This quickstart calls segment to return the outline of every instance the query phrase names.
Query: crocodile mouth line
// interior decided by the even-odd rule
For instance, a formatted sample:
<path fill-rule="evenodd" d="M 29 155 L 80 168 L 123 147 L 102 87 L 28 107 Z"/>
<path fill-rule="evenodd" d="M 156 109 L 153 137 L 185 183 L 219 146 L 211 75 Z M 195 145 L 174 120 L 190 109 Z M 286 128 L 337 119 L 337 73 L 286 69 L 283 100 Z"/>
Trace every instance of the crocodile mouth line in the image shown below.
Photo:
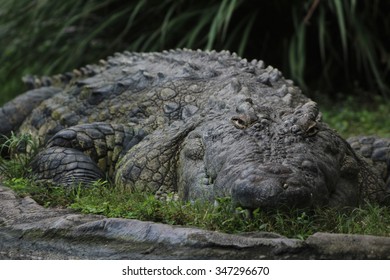
<path fill-rule="evenodd" d="M 261 172 L 257 171 L 250 174 L 243 174 L 234 180 L 231 187 L 231 191 L 233 200 L 242 207 L 254 209 L 259 208 L 268 208 L 277 207 L 285 205 L 293 205 L 301 207 L 311 206 L 314 201 L 318 200 L 318 196 L 317 192 L 325 196 L 329 196 L 325 181 L 320 179 L 320 177 L 314 178 L 312 174 L 308 179 L 304 179 L 304 172 L 300 171 L 295 171 L 284 167 L 277 172 L 266 172 L 270 170 L 261 169 Z"/>

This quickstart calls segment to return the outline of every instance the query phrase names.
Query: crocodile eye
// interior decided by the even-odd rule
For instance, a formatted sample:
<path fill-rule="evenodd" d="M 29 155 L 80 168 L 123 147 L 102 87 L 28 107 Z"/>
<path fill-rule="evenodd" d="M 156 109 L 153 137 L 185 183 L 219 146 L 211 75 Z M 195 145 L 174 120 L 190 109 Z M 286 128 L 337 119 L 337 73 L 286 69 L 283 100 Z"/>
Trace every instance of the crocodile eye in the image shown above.
<path fill-rule="evenodd" d="M 243 117 L 239 116 L 235 116 L 234 118 L 233 116 L 231 120 L 235 127 L 239 129 L 245 129 L 247 127 L 247 123 L 245 119 Z"/>
<path fill-rule="evenodd" d="M 316 135 L 319 130 L 317 126 L 317 123 L 314 123 L 310 126 L 309 126 L 305 132 L 306 136 L 310 136 L 308 137 Z"/>

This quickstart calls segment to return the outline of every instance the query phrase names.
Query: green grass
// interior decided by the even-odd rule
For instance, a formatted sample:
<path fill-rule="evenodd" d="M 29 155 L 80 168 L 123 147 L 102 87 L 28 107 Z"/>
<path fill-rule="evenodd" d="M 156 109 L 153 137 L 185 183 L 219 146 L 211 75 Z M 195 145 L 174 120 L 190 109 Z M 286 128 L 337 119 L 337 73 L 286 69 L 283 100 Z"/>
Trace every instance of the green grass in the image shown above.
<path fill-rule="evenodd" d="M 266 212 L 259 209 L 250 211 L 234 206 L 229 198 L 219 198 L 216 203 L 198 201 L 192 202 L 186 202 L 169 199 L 165 201 L 158 200 L 151 193 L 132 193 L 115 187 L 105 181 L 99 181 L 89 187 L 76 186 L 72 188 L 64 188 L 53 185 L 42 184 L 29 177 L 29 163 L 31 158 L 36 152 L 36 146 L 31 138 L 23 135 L 19 137 L 13 135 L 3 144 L 3 148 L 10 151 L 9 159 L 0 159 L 0 168 L 2 175 L 3 183 L 22 196 L 29 196 L 45 207 L 58 207 L 69 208 L 85 214 L 97 214 L 111 217 L 135 219 L 200 228 L 230 233 L 256 232 L 260 231 L 273 232 L 292 238 L 304 239 L 316 232 L 367 234 L 386 236 L 390 236 L 390 208 L 372 204 L 366 204 L 358 208 L 333 209 L 329 208 L 281 211 L 270 211 Z"/>
<path fill-rule="evenodd" d="M 38 146 L 37 142 L 33 139 L 31 135 L 27 134 L 20 135 L 16 135 L 12 132 L 10 137 L 5 137 L 0 136 L 0 172 L 1 178 L 6 179 L 10 179 L 20 177 L 25 177 L 31 173 L 31 169 L 29 165 L 31 159 L 35 156 L 38 151 Z M 3 154 L 8 156 L 6 158 L 2 157 Z"/>
<path fill-rule="evenodd" d="M 332 209 L 298 210 L 265 212 L 258 209 L 252 212 L 234 206 L 228 198 L 219 198 L 218 203 L 200 202 L 163 201 L 156 199 L 153 195 L 144 193 L 131 193 L 118 190 L 104 182 L 98 182 L 91 188 L 77 188 L 69 190 L 53 186 L 50 187 L 39 185 L 30 180 L 18 178 L 5 181 L 6 185 L 21 195 L 28 195 L 46 207 L 67 207 L 86 214 L 98 214 L 113 217 L 136 219 L 164 223 L 174 225 L 180 225 L 230 233 L 254 232 L 258 231 L 273 232 L 292 238 L 304 239 L 316 232 L 324 232 L 358 234 L 367 234 L 385 236 L 390 236 L 390 208 L 367 204 L 359 208 Z"/>
<path fill-rule="evenodd" d="M 328 103 L 330 102 L 324 102 L 324 106 L 319 105 L 322 108 L 323 118 L 331 127 L 335 129 L 344 137 L 363 135 L 377 135 L 383 137 L 390 137 L 390 100 L 382 98 L 377 98 L 370 101 L 364 101 L 353 98 L 348 98 L 347 100 L 343 101 Z"/>

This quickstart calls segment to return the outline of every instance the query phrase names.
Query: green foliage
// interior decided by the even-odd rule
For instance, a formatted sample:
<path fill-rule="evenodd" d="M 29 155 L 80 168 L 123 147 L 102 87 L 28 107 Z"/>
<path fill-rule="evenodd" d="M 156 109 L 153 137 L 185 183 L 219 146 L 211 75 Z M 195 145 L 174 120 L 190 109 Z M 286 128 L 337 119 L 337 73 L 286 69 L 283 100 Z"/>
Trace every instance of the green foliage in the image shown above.
<path fill-rule="evenodd" d="M 2 176 L 9 179 L 21 176 L 27 176 L 31 171 L 29 164 L 34 155 L 38 152 L 38 144 L 36 140 L 34 140 L 30 134 L 15 135 L 13 132 L 10 137 L 3 137 L 5 141 L 1 141 L 0 151 L 0 155 L 5 154 L 10 158 L 4 158 L 0 156 L 0 169 Z"/>
<path fill-rule="evenodd" d="M 79 186 L 71 190 L 67 190 L 56 186 L 43 186 L 35 183 L 31 180 L 20 178 L 5 181 L 7 185 L 21 195 L 28 195 L 46 207 L 67 207 L 86 214 L 97 214 L 112 217 L 128 218 L 177 225 L 189 226 L 230 233 L 259 232 L 274 232 L 292 238 L 304 239 L 318 231 L 325 232 L 390 236 L 390 209 L 376 205 L 367 204 L 359 208 L 336 209 L 324 208 L 312 210 L 297 210 L 265 212 L 259 209 L 249 211 L 233 205 L 229 198 L 221 198 L 215 203 L 197 201 L 193 202 L 184 202 L 172 200 L 164 201 L 156 199 L 153 195 L 144 193 L 132 193 L 115 189 L 104 181 L 97 182 L 94 186 L 87 188 Z"/>
<path fill-rule="evenodd" d="M 308 30 L 310 28 L 319 35 L 318 42 L 315 44 L 319 46 L 321 55 L 323 70 L 321 74 L 328 79 L 327 84 L 332 84 L 331 80 L 340 82 L 336 75 L 352 82 L 368 86 L 372 89 L 378 90 L 384 94 L 388 94 L 389 88 L 385 81 L 389 74 L 390 58 L 385 50 L 388 46 L 384 34 L 390 31 L 388 24 L 388 20 L 381 9 L 388 8 L 386 1 L 362 1 L 350 0 L 346 1 L 333 0 L 329 1 L 325 1 L 326 5 L 322 3 L 318 6 L 318 17 L 313 17 L 312 22 L 313 26 L 307 26 Z M 384 33 L 378 32 L 380 26 L 388 26 L 383 28 Z M 336 21 L 339 28 L 334 27 Z M 340 36 L 340 41 L 337 40 L 337 35 Z M 314 68 L 309 66 L 307 68 L 312 70 Z M 336 20 L 331 21 L 336 16 Z"/>
<path fill-rule="evenodd" d="M 281 69 L 287 77 L 291 77 L 301 85 L 327 92 L 356 84 L 384 94 L 388 93 L 390 60 L 388 40 L 390 29 L 388 13 L 390 2 L 382 0 L 343 1 L 293 0 L 264 1 L 220 0 L 197 1 L 189 0 L 176 1 L 138 0 L 124 2 L 117 0 L 56 1 L 34 0 L 2 0 L 0 4 L 0 73 L 0 104 L 25 90 L 19 79 L 25 74 L 50 75 L 71 70 L 89 63 L 93 63 L 117 51 L 157 51 L 178 47 L 210 49 L 228 49 L 248 58 L 260 58 Z"/>
<path fill-rule="evenodd" d="M 331 127 L 337 130 L 342 136 L 346 137 L 358 135 L 378 135 L 382 137 L 390 137 L 390 120 L 388 116 L 390 115 L 390 101 L 380 98 L 373 102 L 364 102 L 354 98 L 348 98 L 347 100 L 338 102 L 334 104 L 329 104 L 329 102 L 323 102 L 324 106 L 322 110 L 324 121 L 328 123 Z"/>
<path fill-rule="evenodd" d="M 232 13 L 244 2 L 239 0 L 210 1 L 206 4 L 198 1 L 174 1 L 170 0 L 158 1 L 149 1 L 143 0 L 126 2 L 115 0 L 98 1 L 94 0 L 80 1 L 31 1 L 27 0 L 13 1 L 0 1 L 0 39 L 2 43 L 0 50 L 0 82 L 8 85 L 2 90 L 0 103 L 13 95 L 22 91 L 21 84 L 17 81 L 25 74 L 36 74 L 41 75 L 67 71 L 105 57 L 116 51 L 130 50 L 141 51 L 152 51 L 175 47 L 212 48 L 220 38 L 221 31 L 225 41 L 229 33 L 229 40 L 238 41 L 243 37 L 240 31 L 250 28 L 242 25 L 240 30 L 235 26 L 229 29 Z M 239 48 L 244 48 L 247 40 L 243 40 Z M 188 33 L 189 28 L 194 31 Z M 229 32 L 234 31 L 234 36 Z"/>
<path fill-rule="evenodd" d="M 335 209 L 326 209 L 321 211 L 318 215 L 318 223 L 323 223 L 326 227 L 327 231 L 332 232 L 337 232 L 349 234 L 362 234 L 375 235 L 390 236 L 390 208 L 367 203 L 365 205 L 359 208 L 350 208 L 343 211 L 339 211 L 335 214 Z"/>
<path fill-rule="evenodd" d="M 46 207 L 68 207 L 71 203 L 76 195 L 76 191 L 72 191 L 64 189 L 63 187 L 51 185 L 46 185 L 40 184 L 36 182 L 29 178 L 13 178 L 4 180 L 4 184 L 12 189 L 21 196 L 29 196 L 33 198 L 36 202 Z"/>
<path fill-rule="evenodd" d="M 226 198 L 219 199 L 217 204 L 198 201 L 193 202 L 169 201 L 162 201 L 157 199 L 152 195 L 142 194 L 120 193 L 112 189 L 103 189 L 88 190 L 71 204 L 71 208 L 86 213 L 102 214 L 111 217 L 131 218 L 177 225 L 191 226 L 230 233 L 255 232 L 263 231 L 268 232 L 275 232 L 288 237 L 303 239 L 319 231 L 326 232 L 381 235 L 390 237 L 390 208 L 368 204 L 356 209 L 328 209 L 277 211 L 267 212 L 257 209 L 252 212 L 233 205 L 230 199 Z M 97 191 L 101 195 L 96 195 Z"/>

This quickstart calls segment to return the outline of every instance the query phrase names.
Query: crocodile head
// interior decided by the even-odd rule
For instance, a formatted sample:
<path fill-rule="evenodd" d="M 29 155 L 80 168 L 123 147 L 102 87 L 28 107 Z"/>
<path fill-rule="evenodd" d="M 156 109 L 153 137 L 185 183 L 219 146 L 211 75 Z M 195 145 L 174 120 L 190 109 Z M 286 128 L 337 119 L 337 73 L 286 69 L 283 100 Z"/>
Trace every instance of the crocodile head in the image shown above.
<path fill-rule="evenodd" d="M 249 209 L 261 208 L 268 209 L 285 207 L 306 207 L 326 205 L 357 205 L 360 198 L 360 171 L 364 163 L 354 153 L 347 143 L 325 124 L 321 120 L 316 102 L 310 101 L 293 109 L 289 108 L 282 109 L 256 106 L 249 97 L 228 114 L 216 116 L 189 134 L 180 155 L 179 189 L 183 198 L 192 200 L 205 196 L 211 199 L 218 197 L 231 197 L 236 204 Z"/>

